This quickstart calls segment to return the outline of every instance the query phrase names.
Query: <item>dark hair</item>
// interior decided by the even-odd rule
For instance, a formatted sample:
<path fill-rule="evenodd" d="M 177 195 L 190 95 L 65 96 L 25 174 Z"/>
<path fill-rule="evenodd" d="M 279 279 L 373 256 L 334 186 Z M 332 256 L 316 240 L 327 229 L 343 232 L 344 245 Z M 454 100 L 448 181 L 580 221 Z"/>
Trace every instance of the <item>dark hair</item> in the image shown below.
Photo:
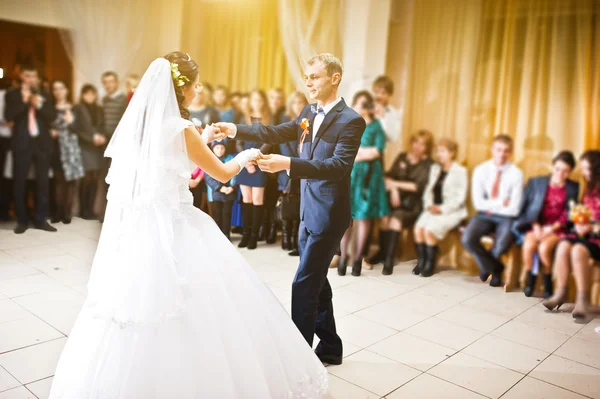
<path fill-rule="evenodd" d="M 80 92 L 80 101 L 82 101 L 82 97 L 87 93 L 89 92 L 93 92 L 97 95 L 98 91 L 96 87 L 94 85 L 90 84 L 84 84 L 81 89 Z"/>
<path fill-rule="evenodd" d="M 64 85 L 67 90 L 69 90 L 69 88 L 65 81 L 61 79 L 54 79 L 50 84 L 50 96 L 52 103 L 52 104 L 56 104 L 57 102 L 53 92 L 53 88 L 56 83 L 60 83 Z"/>
<path fill-rule="evenodd" d="M 254 89 L 248 94 L 249 100 L 253 95 L 257 95 L 262 98 L 263 104 L 262 110 L 260 110 L 262 119 L 262 123 L 266 124 L 270 124 L 271 114 L 268 101 L 266 94 L 263 90 L 259 89 Z M 250 111 L 252 114 L 252 107 L 249 103 Z"/>
<path fill-rule="evenodd" d="M 568 151 L 564 150 L 566 151 L 561 151 L 557 154 L 556 154 L 552 160 L 552 164 L 554 164 L 559 161 L 564 163 L 570 166 L 571 169 L 574 169 L 576 165 L 576 161 L 574 156 L 572 152 Z"/>
<path fill-rule="evenodd" d="M 600 192 L 600 150 L 588 150 L 582 154 L 580 158 L 580 162 L 586 161 L 590 164 L 591 176 L 587 186 L 587 192 Z"/>
<path fill-rule="evenodd" d="M 425 153 L 427 156 L 431 157 L 431 153 L 433 148 L 434 141 L 434 137 L 431 131 L 425 129 L 421 129 L 411 135 L 410 140 L 411 146 L 415 142 L 419 140 L 423 140 L 426 148 Z"/>
<path fill-rule="evenodd" d="M 167 59 L 172 64 L 178 64 L 178 68 L 181 75 L 186 77 L 189 80 L 182 86 L 177 86 L 174 81 L 174 89 L 182 118 L 189 119 L 190 113 L 184 104 L 185 96 L 184 96 L 182 87 L 190 87 L 199 75 L 199 69 L 197 64 L 191 58 L 188 54 L 180 51 L 176 51 L 168 54 L 163 58 Z"/>
<path fill-rule="evenodd" d="M 235 91 L 237 92 L 233 92 L 230 94 L 230 98 L 233 97 L 241 97 L 242 95 L 242 93 Z"/>
<path fill-rule="evenodd" d="M 119 80 L 118 75 L 116 72 L 112 71 L 105 71 L 101 76 L 101 78 L 109 77 L 113 77 L 117 82 Z"/>
<path fill-rule="evenodd" d="M 228 98 L 229 96 L 229 90 L 227 86 L 223 85 L 217 85 L 214 91 L 223 91 L 225 93 Z"/>
<path fill-rule="evenodd" d="M 369 112 L 370 117 L 374 119 L 375 115 L 374 114 L 374 100 L 372 95 L 368 91 L 365 90 L 359 91 L 353 96 L 352 104 L 354 107 L 360 98 L 366 98 L 367 103 L 366 105 L 366 109 L 370 111 Z"/>
<path fill-rule="evenodd" d="M 20 64 L 20 72 L 21 72 L 29 71 L 38 72 L 37 68 L 30 64 Z"/>
<path fill-rule="evenodd" d="M 390 95 L 392 95 L 394 91 L 394 84 L 392 80 L 392 79 L 385 75 L 380 75 L 382 76 L 377 77 L 373 83 L 373 88 L 382 88 Z"/>
<path fill-rule="evenodd" d="M 494 143 L 498 142 L 506 145 L 510 147 L 511 151 L 512 150 L 514 146 L 514 142 L 512 138 L 508 134 L 502 133 L 503 134 L 496 135 L 493 139 L 492 143 Z"/>

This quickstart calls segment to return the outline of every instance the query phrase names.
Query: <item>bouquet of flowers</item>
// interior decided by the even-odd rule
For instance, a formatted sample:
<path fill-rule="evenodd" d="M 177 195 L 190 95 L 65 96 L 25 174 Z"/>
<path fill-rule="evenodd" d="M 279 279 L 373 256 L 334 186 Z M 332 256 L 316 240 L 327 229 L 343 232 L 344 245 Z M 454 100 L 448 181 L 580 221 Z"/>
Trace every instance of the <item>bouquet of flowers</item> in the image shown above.
<path fill-rule="evenodd" d="M 590 209 L 586 205 L 582 204 L 577 204 L 572 201 L 570 204 L 569 215 L 569 219 L 575 224 L 590 224 L 592 217 L 592 213 Z"/>

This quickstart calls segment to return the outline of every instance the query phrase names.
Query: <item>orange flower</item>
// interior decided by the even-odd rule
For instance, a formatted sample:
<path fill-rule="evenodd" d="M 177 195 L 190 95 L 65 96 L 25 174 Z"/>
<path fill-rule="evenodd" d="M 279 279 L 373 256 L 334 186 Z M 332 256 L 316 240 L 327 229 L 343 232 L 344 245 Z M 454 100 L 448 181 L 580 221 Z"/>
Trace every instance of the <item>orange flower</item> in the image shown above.
<path fill-rule="evenodd" d="M 586 224 L 590 223 L 591 217 L 592 215 L 590 209 L 586 205 L 582 204 L 571 204 L 571 208 L 569 212 L 569 217 L 572 222 L 576 224 Z"/>
<path fill-rule="evenodd" d="M 304 130 L 308 130 L 310 126 L 310 122 L 308 118 L 303 118 L 300 124 L 300 127 Z"/>

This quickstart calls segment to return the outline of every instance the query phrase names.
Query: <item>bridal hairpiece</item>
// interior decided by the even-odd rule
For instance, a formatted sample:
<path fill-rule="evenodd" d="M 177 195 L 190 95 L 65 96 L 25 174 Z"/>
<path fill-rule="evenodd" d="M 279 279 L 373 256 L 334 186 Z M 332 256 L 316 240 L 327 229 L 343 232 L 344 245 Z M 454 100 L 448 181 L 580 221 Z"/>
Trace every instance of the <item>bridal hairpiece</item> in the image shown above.
<path fill-rule="evenodd" d="M 170 64 L 171 68 L 171 71 L 172 77 L 176 86 L 179 87 L 184 86 L 189 80 L 186 76 L 182 75 L 180 71 L 179 72 L 178 64 L 176 63 L 172 63 Z"/>

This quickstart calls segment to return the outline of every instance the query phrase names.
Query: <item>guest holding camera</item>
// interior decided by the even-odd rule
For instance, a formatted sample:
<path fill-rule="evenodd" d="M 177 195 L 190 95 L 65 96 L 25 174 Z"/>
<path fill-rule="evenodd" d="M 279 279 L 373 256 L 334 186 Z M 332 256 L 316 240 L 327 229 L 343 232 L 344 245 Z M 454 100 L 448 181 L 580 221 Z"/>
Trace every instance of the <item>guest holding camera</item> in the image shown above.
<path fill-rule="evenodd" d="M 20 73 L 21 83 L 20 87 L 6 92 L 4 120 L 12 125 L 12 135 L 11 148 L 13 156 L 14 195 L 17 218 L 17 225 L 13 232 L 21 234 L 27 230 L 29 221 L 26 200 L 26 186 L 27 176 L 31 163 L 35 163 L 36 179 L 36 203 L 35 228 L 51 232 L 58 231 L 47 222 L 49 210 L 49 174 L 52 146 L 52 139 L 50 133 L 50 125 L 54 120 L 54 110 L 47 98 L 39 89 L 39 81 L 38 72 L 34 67 L 23 65 Z"/>

